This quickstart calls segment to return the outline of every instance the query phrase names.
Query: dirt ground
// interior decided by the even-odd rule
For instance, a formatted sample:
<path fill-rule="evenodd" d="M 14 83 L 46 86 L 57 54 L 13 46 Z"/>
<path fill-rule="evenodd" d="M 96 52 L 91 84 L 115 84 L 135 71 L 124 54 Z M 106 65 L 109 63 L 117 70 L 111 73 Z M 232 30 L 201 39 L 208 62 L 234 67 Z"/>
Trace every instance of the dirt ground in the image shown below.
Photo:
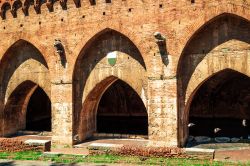
<path fill-rule="evenodd" d="M 215 155 L 214 160 L 219 161 L 227 161 L 240 162 L 238 161 L 243 162 L 248 162 L 250 165 L 250 148 L 248 149 L 231 150 L 217 150 L 215 151 Z"/>

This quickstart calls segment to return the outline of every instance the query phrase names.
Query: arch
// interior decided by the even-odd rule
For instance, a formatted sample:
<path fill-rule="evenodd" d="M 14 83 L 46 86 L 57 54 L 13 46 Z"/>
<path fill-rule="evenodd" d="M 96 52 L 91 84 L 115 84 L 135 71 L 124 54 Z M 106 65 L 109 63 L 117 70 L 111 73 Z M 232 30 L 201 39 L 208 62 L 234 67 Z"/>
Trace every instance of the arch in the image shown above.
<path fill-rule="evenodd" d="M 95 42 L 98 38 L 106 33 L 110 33 L 109 32 L 118 34 L 123 37 L 126 38 L 127 41 L 135 48 L 137 52 L 139 52 L 141 57 L 142 57 L 142 60 L 140 60 L 141 65 L 146 69 L 146 66 L 144 61 L 139 49 L 141 47 L 137 47 L 130 38 L 125 35 L 122 33 L 113 29 L 109 28 L 106 28 L 102 30 L 96 33 L 96 34 L 86 41 L 82 42 L 76 46 L 76 50 L 80 50 L 81 51 L 76 51 L 74 52 L 79 52 L 79 53 L 77 57 L 76 63 L 74 67 L 74 73 L 76 69 L 76 67 L 78 64 L 80 60 L 85 53 L 89 48 L 90 46 L 91 48 L 92 43 Z M 84 46 L 83 48 L 82 45 L 83 45 L 82 43 L 86 44 Z"/>
<path fill-rule="evenodd" d="M 45 91 L 48 96 L 50 96 L 50 77 L 49 73 L 48 66 L 43 56 L 39 50 L 35 46 L 28 42 L 24 40 L 18 40 L 8 48 L 4 54 L 1 58 L 0 63 L 0 80 L 1 84 L 0 89 L 1 93 L 0 94 L 0 107 L 2 118 L 11 118 L 12 114 L 5 114 L 5 109 L 8 105 L 9 98 L 11 98 L 11 96 L 15 91 L 17 87 L 22 87 L 21 85 L 29 79 L 31 83 L 27 84 L 29 90 L 25 91 L 26 96 L 20 95 L 24 97 L 21 100 L 19 97 L 19 102 L 24 103 L 27 95 L 32 88 L 34 84 L 40 85 Z M 18 124 L 12 124 L 18 126 L 11 128 L 14 130 L 9 130 L 7 134 L 3 126 L 1 134 L 7 135 L 12 133 L 18 128 L 23 126 Z M 9 122 L 12 123 L 12 121 Z"/>
<path fill-rule="evenodd" d="M 178 139 L 181 146 L 183 146 L 187 137 L 187 133 L 185 133 L 187 123 L 186 112 L 184 111 L 187 106 L 186 100 L 187 101 L 190 95 L 198 85 L 202 82 L 208 77 L 221 70 L 229 68 L 240 72 L 248 75 L 250 69 L 249 68 L 250 33 L 249 32 L 250 22 L 244 18 L 231 14 L 222 14 L 212 19 L 207 23 L 202 26 L 190 39 L 184 49 L 179 60 L 178 65 L 177 74 L 178 108 Z"/>
<path fill-rule="evenodd" d="M 79 140 L 77 141 L 83 141 L 83 140 L 92 136 L 93 136 L 93 133 L 96 132 L 96 124 L 97 110 L 101 99 L 105 92 L 116 82 L 120 80 L 121 81 L 127 84 L 126 82 L 114 76 L 109 76 L 97 84 L 96 85 L 89 93 L 83 103 L 82 110 L 80 116 L 79 129 L 78 127 L 77 135 L 79 136 Z M 133 90 L 134 91 L 137 93 L 135 89 L 134 89 L 128 84 Z M 145 108 L 147 111 L 146 107 Z"/>
<path fill-rule="evenodd" d="M 23 38 L 18 40 L 14 39 L 13 38 L 14 42 L 10 44 L 12 45 L 9 45 L 5 47 L 2 47 L 7 49 L 3 50 L 4 53 L 2 57 L 1 56 L 1 60 L 0 63 L 4 63 L 1 61 L 5 61 L 4 60 L 9 57 L 6 57 L 10 52 L 18 46 L 23 45 L 23 46 L 28 45 L 32 46 L 36 51 L 38 53 L 42 56 L 41 59 L 42 59 L 42 63 L 48 68 L 47 62 L 46 58 L 47 59 L 45 55 L 44 57 L 40 50 L 42 50 L 46 47 L 41 47 L 42 46 L 38 45 L 40 47 L 36 47 L 35 45 L 28 41 L 31 40 L 29 36 L 24 34 L 23 36 L 27 36 L 28 37 L 23 37 Z M 38 40 L 34 40 L 34 42 L 32 43 L 38 43 Z M 24 39 L 27 38 L 28 38 L 28 40 Z M 40 58 L 39 59 L 40 61 Z"/>
<path fill-rule="evenodd" d="M 206 82 L 213 77 L 217 75 L 220 75 L 220 73 L 225 73 L 227 72 L 232 73 L 236 73 L 245 77 L 250 77 L 250 72 L 248 73 L 243 73 L 240 71 L 234 69 L 228 68 L 224 68 L 226 69 L 219 70 L 208 76 L 206 77 L 207 76 L 203 76 L 207 78 L 205 79 L 201 79 L 203 80 L 196 83 L 197 84 L 196 88 L 192 90 L 192 92 L 188 97 L 187 101 L 186 102 L 187 107 L 185 108 L 185 112 L 188 112 L 189 110 L 189 108 L 194 96 L 200 87 Z"/>
<path fill-rule="evenodd" d="M 149 46 L 134 33 L 135 32 L 130 31 L 126 28 L 120 27 L 120 24 L 118 28 L 116 25 L 109 25 L 109 27 L 107 27 L 106 22 L 104 25 L 100 24 L 96 29 L 91 29 L 93 30 L 89 32 L 92 33 L 88 35 L 84 35 L 88 37 L 83 37 L 78 43 L 74 49 L 75 54 L 74 57 L 77 57 L 73 71 L 74 72 L 76 67 L 75 67 L 80 57 L 79 55 L 83 54 L 84 50 L 86 50 L 91 44 L 94 40 L 95 40 L 101 35 L 107 32 L 111 31 L 120 33 L 121 35 L 126 37 L 138 50 L 145 61 L 143 65 L 144 65 L 146 69 L 148 65 L 147 63 L 147 59 L 146 55 L 147 55 L 146 51 Z"/>
<path fill-rule="evenodd" d="M 220 17 L 226 15 L 230 15 L 238 17 L 245 20 L 249 20 L 250 18 L 249 10 L 246 6 L 247 5 L 236 5 L 232 3 L 228 4 L 228 3 L 222 7 L 222 5 L 219 5 L 215 7 L 211 5 L 207 5 L 210 6 L 212 6 L 202 10 L 207 12 L 197 18 L 194 23 L 193 23 L 189 26 L 188 26 L 184 29 L 182 34 L 183 34 L 178 43 L 178 49 L 181 56 L 183 52 L 183 51 L 191 40 L 194 35 L 198 32 L 204 27 L 218 17 Z M 177 72 L 178 70 L 179 66 L 178 68 L 177 66 Z M 215 2 L 210 2 L 213 3 Z"/>
<path fill-rule="evenodd" d="M 192 132 L 191 134 L 198 134 L 197 137 L 200 134 L 205 136 L 214 137 L 220 136 L 227 137 L 243 137 L 241 136 L 247 137 L 250 131 L 249 127 L 241 125 L 243 120 L 249 121 L 250 117 L 249 107 L 250 107 L 249 103 L 250 99 L 249 93 L 250 91 L 249 87 L 250 79 L 249 75 L 246 75 L 235 70 L 229 69 L 223 69 L 213 74 L 197 86 L 197 87 L 193 92 L 187 102 L 185 110 L 188 123 L 194 123 L 197 125 L 190 128 Z M 218 133 L 213 131 L 214 129 L 219 127 L 222 130 Z M 186 130 L 188 130 L 188 126 L 186 126 Z"/>
<path fill-rule="evenodd" d="M 50 69 L 50 72 L 53 68 L 53 64 L 55 64 L 54 60 L 49 56 L 53 51 L 48 46 L 41 43 L 41 42 L 36 36 L 29 33 L 21 32 L 23 33 L 18 34 L 18 37 L 15 33 L 15 36 L 10 36 L 10 39 L 9 37 L 8 42 L 2 43 L 3 45 L 0 49 L 0 63 L 2 60 L 6 55 L 9 50 L 14 46 L 19 43 L 28 43 L 32 45 L 42 56 L 44 60 L 46 63 L 47 68 Z"/>
<path fill-rule="evenodd" d="M 14 134 L 19 130 L 22 130 L 26 128 L 26 114 L 30 100 L 36 90 L 40 88 L 41 89 L 37 84 L 29 80 L 26 80 L 16 87 L 7 100 L 6 104 L 5 104 L 3 112 L 2 127 L 2 135 L 4 136 L 8 136 Z"/>
<path fill-rule="evenodd" d="M 5 96 L 5 103 L 9 96 L 15 89 L 18 85 L 19 85 L 25 80 L 29 80 L 35 83 L 44 90 L 47 95 L 47 96 L 51 97 L 51 91 L 50 80 L 51 79 L 47 78 L 48 73 L 48 69 L 44 66 L 39 64 L 41 64 L 41 63 L 35 60 L 31 59 L 32 60 L 28 60 L 21 64 L 14 72 L 10 78 L 7 85 Z M 33 69 L 33 73 L 38 72 L 40 72 L 39 76 L 36 77 L 35 75 L 31 74 L 24 74 L 26 70 L 27 71 L 32 71 Z"/>
<path fill-rule="evenodd" d="M 250 44 L 243 42 L 235 40 L 231 40 L 229 41 L 224 43 L 219 46 L 218 46 L 208 54 L 204 58 L 196 67 L 189 80 L 186 91 L 185 98 L 186 102 L 188 100 L 190 95 L 194 90 L 197 87 L 208 78 L 218 72 L 227 69 L 231 69 L 237 71 L 246 75 L 250 76 L 250 68 L 248 67 L 250 64 L 248 52 L 250 51 Z M 231 47 L 232 51 L 227 50 L 227 53 L 224 53 L 218 56 L 214 55 L 217 54 L 217 50 L 220 50 L 227 47 Z M 239 50 L 243 51 L 243 53 L 239 53 L 239 55 L 237 55 L 231 54 L 235 51 L 241 51 Z M 216 62 L 211 69 L 211 64 L 213 64 L 212 62 Z M 233 62 L 238 62 L 236 63 Z"/>
<path fill-rule="evenodd" d="M 84 101 L 91 90 L 101 81 L 107 77 L 114 76 L 123 80 L 132 86 L 138 94 L 143 92 L 147 89 L 146 74 L 146 67 L 143 59 L 138 49 L 129 38 L 119 32 L 110 29 L 106 29 L 101 32 L 97 34 L 91 39 L 87 43 L 83 48 L 78 57 L 74 67 L 73 82 L 74 120 L 73 119 L 74 127 L 74 133 L 78 132 L 80 117 Z M 112 52 L 116 55 L 116 63 L 112 65 L 108 62 L 106 55 Z M 131 78 L 131 72 L 134 75 Z"/>
<path fill-rule="evenodd" d="M 31 80 L 38 83 L 41 87 L 45 88 L 46 93 L 50 96 L 50 78 L 49 73 L 48 66 L 44 58 L 39 50 L 35 46 L 28 42 L 24 40 L 19 40 L 13 44 L 5 53 L 0 62 L 0 81 L 2 82 L 1 87 L 1 95 L 0 99 L 4 102 L 5 99 L 17 85 L 26 80 Z"/>

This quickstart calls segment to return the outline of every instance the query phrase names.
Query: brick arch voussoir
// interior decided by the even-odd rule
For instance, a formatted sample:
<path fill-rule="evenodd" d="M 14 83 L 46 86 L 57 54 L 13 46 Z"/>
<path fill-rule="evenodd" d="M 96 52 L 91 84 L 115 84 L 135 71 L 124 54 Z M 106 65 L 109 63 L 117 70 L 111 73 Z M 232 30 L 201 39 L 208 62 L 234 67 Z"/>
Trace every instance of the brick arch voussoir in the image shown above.
<path fill-rule="evenodd" d="M 242 19 L 250 20 L 250 9 L 243 5 L 237 6 L 233 4 L 227 4 L 226 6 L 222 5 L 215 7 L 211 7 L 203 10 L 206 11 L 205 15 L 201 15 L 193 24 L 186 28 L 184 32 L 183 31 L 183 36 L 181 40 L 179 42 L 178 55 L 179 53 L 179 61 L 178 65 L 180 63 L 181 57 L 182 54 L 189 42 L 195 34 L 200 29 L 207 23 L 212 20 L 218 16 L 225 14 L 230 14 L 238 16 L 244 18 Z"/>

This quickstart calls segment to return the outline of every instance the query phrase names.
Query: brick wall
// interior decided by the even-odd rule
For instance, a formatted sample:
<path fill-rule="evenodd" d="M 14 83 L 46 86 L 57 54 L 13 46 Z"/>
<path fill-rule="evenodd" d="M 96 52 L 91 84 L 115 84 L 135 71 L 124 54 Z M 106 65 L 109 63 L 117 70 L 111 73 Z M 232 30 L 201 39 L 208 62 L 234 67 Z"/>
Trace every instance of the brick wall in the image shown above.
<path fill-rule="evenodd" d="M 147 109 L 149 117 L 149 140 L 156 141 L 163 145 L 173 146 L 182 145 L 187 135 L 185 126 L 187 122 L 184 112 L 185 106 L 183 97 L 179 90 L 186 86 L 178 84 L 183 74 L 179 71 L 183 68 L 182 61 L 186 58 L 179 58 L 186 56 L 184 52 L 186 45 L 192 42 L 200 28 L 209 24 L 211 19 L 226 13 L 239 16 L 238 20 L 245 20 L 243 24 L 249 33 L 249 26 L 244 25 L 250 20 L 249 1 L 233 0 L 208 1 L 202 0 L 196 0 L 194 4 L 187 0 L 178 1 L 172 0 L 146 0 L 142 1 L 126 0 L 114 0 L 110 3 L 105 3 L 105 1 L 97 0 L 95 5 L 91 5 L 89 0 L 76 1 L 67 1 L 67 8 L 61 6 L 58 0 L 52 5 L 48 3 L 35 5 L 37 7 L 41 6 L 41 11 L 35 10 L 32 4 L 28 9 L 24 4 L 25 14 L 20 6 L 11 10 L 3 0 L 0 5 L 6 5 L 2 8 L 3 18 L 0 22 L 0 34 L 1 38 L 0 47 L 0 71 L 10 78 L 15 72 L 19 77 L 13 77 L 13 81 L 7 80 L 5 88 L 1 82 L 1 94 L 10 94 L 20 84 L 26 80 L 30 80 L 44 89 L 52 101 L 52 123 L 53 141 L 56 143 L 73 144 L 73 138 L 77 133 L 77 125 L 79 121 L 80 112 L 89 110 L 82 110 L 83 98 L 75 99 L 76 91 L 80 89 L 77 93 L 88 96 L 87 89 L 89 91 L 106 76 L 113 75 L 118 78 L 125 80 L 131 87 L 135 86 L 141 96 Z M 93 71 L 102 77 L 94 80 L 90 74 L 88 78 L 95 81 L 86 81 L 87 76 L 75 75 L 75 71 L 79 70 L 79 67 L 86 67 L 85 63 L 92 64 L 102 68 L 103 61 L 91 62 L 100 55 L 104 56 L 105 52 L 89 53 L 89 60 L 84 61 L 85 49 L 97 46 L 95 40 L 103 40 L 97 37 L 108 29 L 114 30 L 129 40 L 123 44 L 127 47 L 120 51 L 134 49 L 141 58 L 132 58 L 124 64 L 136 64 L 134 66 L 116 69 L 122 71 L 121 75 L 109 74 L 105 75 L 102 69 Z M 34 61 L 32 56 L 26 61 L 19 61 L 24 66 L 36 65 L 30 68 L 24 67 L 14 71 L 10 68 L 6 68 L 6 63 L 15 66 L 14 61 L 27 52 L 14 51 L 13 60 L 7 58 L 9 53 L 8 49 L 20 38 L 32 44 L 39 52 L 43 60 Z M 162 57 L 154 37 L 154 32 L 159 32 L 166 37 L 166 45 L 167 57 Z M 65 53 L 64 57 L 56 52 L 54 45 L 54 39 L 60 39 L 64 48 Z M 9 97 L 4 95 L 0 100 L 1 117 L 3 124 L 5 112 L 4 107 Z M 116 41 L 108 36 L 97 49 L 105 51 L 107 43 Z M 77 79 L 83 79 L 85 86 L 73 83 Z M 129 76 L 132 68 L 135 75 L 139 70 L 143 72 L 133 77 Z M 124 52 L 131 57 L 135 56 L 133 51 Z M 244 73 L 249 73 L 249 64 L 244 64 L 246 69 Z M 194 43 L 194 51 L 199 46 Z M 83 69 L 79 71 L 85 73 L 87 69 Z M 210 40 L 205 35 L 203 40 Z M 140 93 L 143 88 L 143 97 Z M 40 69 L 36 73 L 34 69 Z M 210 73 L 204 77 L 209 77 Z M 224 15 L 223 17 L 232 17 Z"/>

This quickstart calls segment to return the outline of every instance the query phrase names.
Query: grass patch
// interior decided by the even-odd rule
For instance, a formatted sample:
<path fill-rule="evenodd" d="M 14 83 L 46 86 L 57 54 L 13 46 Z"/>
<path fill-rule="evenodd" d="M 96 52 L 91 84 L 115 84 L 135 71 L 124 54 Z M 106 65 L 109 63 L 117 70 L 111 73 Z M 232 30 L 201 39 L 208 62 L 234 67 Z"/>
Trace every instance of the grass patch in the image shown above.
<path fill-rule="evenodd" d="M 185 166 L 189 165 L 196 166 L 202 165 L 206 166 L 221 166 L 236 165 L 231 163 L 225 162 L 218 162 L 210 160 L 198 160 L 188 159 L 174 158 L 152 157 L 147 157 L 127 156 L 123 156 L 107 154 L 95 155 L 86 156 L 76 155 L 65 155 L 53 156 L 43 155 L 43 153 L 39 152 L 27 151 L 23 151 L 25 152 L 4 152 L 0 153 L 0 159 L 22 160 L 34 160 L 47 161 L 51 161 L 59 163 L 77 163 L 81 162 L 86 163 L 111 163 L 126 164 L 147 165 L 172 165 Z"/>

